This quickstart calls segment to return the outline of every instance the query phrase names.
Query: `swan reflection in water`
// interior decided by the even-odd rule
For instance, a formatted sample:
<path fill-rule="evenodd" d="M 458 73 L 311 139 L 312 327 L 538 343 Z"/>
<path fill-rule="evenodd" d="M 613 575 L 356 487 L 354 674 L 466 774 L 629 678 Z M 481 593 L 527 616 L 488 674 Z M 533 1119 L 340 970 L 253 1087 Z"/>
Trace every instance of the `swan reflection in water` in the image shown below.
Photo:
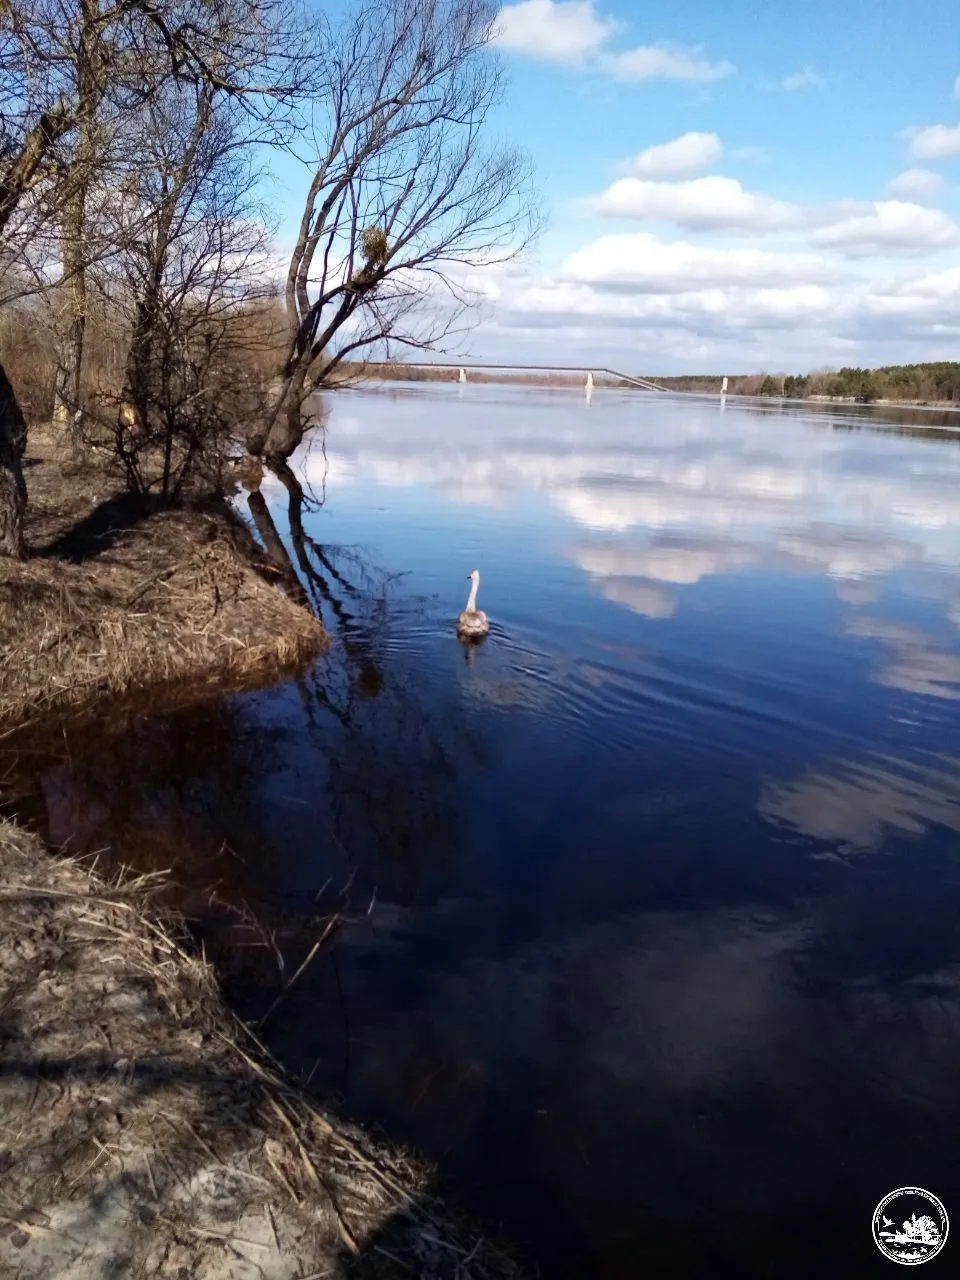
<path fill-rule="evenodd" d="M 468 668 L 474 669 L 476 665 L 477 651 L 486 643 L 487 635 L 482 635 L 476 638 L 466 638 L 458 635 L 459 642 L 463 651 L 464 660 Z"/>

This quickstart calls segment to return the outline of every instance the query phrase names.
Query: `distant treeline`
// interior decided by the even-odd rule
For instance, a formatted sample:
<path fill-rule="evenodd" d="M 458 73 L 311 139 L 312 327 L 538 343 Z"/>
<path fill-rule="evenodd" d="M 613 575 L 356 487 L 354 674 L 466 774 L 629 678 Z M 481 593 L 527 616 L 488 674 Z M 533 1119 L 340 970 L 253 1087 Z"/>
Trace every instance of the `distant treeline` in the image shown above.
<path fill-rule="evenodd" d="M 876 369 L 845 367 L 838 370 L 818 370 L 805 375 L 761 374 L 729 376 L 728 391 L 733 394 L 799 398 L 822 397 L 851 399 L 864 403 L 881 400 L 927 403 L 960 402 L 960 362 L 932 362 L 923 364 L 885 366 Z M 650 377 L 660 385 L 672 390 L 684 391 L 719 392 L 722 382 L 721 376 Z"/>
<path fill-rule="evenodd" d="M 344 361 L 341 367 L 342 377 L 353 380 L 367 379 L 414 382 L 458 382 L 458 366 L 420 365 L 403 362 L 354 362 Z M 523 371 L 492 368 L 480 369 L 467 364 L 465 368 L 469 382 L 564 387 L 584 387 L 585 372 L 572 372 L 536 370 Z M 597 385 L 629 387 L 628 382 L 621 383 L 608 378 L 597 378 Z"/>
<path fill-rule="evenodd" d="M 729 394 L 797 398 L 819 397 L 847 399 L 865 403 L 881 400 L 921 403 L 960 403 L 960 362 L 935 362 L 922 364 L 885 366 L 876 370 L 848 367 L 837 370 L 820 369 L 805 375 L 770 374 L 728 375 Z M 397 363 L 343 364 L 343 374 L 350 378 L 372 378 L 411 381 L 456 381 L 457 368 Z M 583 386 L 585 373 L 470 368 L 469 363 L 466 367 L 469 382 L 519 383 L 545 386 Z M 719 394 L 723 380 L 721 375 L 660 376 L 653 372 L 641 375 L 669 391 Z M 630 389 L 631 384 L 597 372 L 594 380 L 598 387 Z"/>

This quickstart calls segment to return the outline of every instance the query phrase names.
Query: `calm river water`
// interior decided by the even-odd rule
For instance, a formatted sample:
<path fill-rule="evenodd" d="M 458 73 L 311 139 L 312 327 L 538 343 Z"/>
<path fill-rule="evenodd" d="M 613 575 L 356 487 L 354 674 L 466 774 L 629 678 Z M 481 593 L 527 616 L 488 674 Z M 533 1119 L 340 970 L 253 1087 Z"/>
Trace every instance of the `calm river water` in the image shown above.
<path fill-rule="evenodd" d="M 883 414 L 621 394 L 466 385 L 347 391 L 328 400 L 326 425 L 292 461 L 308 492 L 296 546 L 311 596 L 334 634 L 335 648 L 303 680 L 196 712 L 133 723 L 112 739 L 75 741 L 38 773 L 49 835 L 89 847 L 138 848 L 142 864 L 175 865 L 185 898 L 210 934 L 230 995 L 247 1015 L 264 1015 L 277 993 L 276 953 L 239 915 L 228 936 L 208 912 L 252 908 L 294 972 L 333 909 L 344 914 L 333 953 L 316 956 L 263 1026 L 272 1050 L 352 1114 L 426 1150 L 463 1203 L 500 1225 L 548 1277 L 884 1275 L 890 1267 L 871 1240 L 871 1213 L 885 1193 L 909 1184 L 927 1188 L 960 1218 L 960 436 L 883 425 Z M 453 632 L 475 566 L 493 630 L 483 646 L 465 651 Z M 291 547 L 286 489 L 272 479 L 263 487 L 279 531 Z"/>

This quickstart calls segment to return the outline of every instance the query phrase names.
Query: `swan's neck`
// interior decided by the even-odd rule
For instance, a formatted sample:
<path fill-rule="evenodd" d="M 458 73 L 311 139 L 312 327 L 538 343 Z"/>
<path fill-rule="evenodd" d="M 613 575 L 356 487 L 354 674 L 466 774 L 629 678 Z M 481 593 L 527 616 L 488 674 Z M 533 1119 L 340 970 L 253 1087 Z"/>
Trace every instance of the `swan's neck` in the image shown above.
<path fill-rule="evenodd" d="M 466 612 L 471 613 L 476 611 L 476 604 L 479 582 L 475 579 L 472 583 L 466 606 Z"/>

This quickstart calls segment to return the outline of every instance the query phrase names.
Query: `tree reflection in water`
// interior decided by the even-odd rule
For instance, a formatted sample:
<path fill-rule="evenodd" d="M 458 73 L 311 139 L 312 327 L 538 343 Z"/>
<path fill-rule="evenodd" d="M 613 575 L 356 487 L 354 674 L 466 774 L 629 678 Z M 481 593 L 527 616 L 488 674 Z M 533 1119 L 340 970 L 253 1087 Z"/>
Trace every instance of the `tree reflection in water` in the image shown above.
<path fill-rule="evenodd" d="M 0 777 L 7 806 L 37 824 L 51 842 L 75 854 L 97 854 L 100 867 L 172 872 L 167 895 L 190 918 L 226 978 L 257 987 L 260 1008 L 272 1002 L 283 972 L 288 978 L 307 955 L 332 914 L 363 917 L 374 899 L 400 905 L 425 900 L 433 874 L 453 858 L 458 846 L 456 783 L 463 769 L 483 762 L 481 747 L 460 724 L 456 706 L 431 704 L 431 690 L 415 684 L 386 650 L 392 621 L 391 579 L 355 551 L 321 546 L 303 528 L 304 507 L 312 502 L 288 467 L 278 463 L 273 467 L 288 495 L 289 550 L 261 494 L 251 494 L 251 516 L 280 578 L 321 616 L 333 637 L 331 652 L 297 680 L 272 689 L 158 714 L 129 712 L 109 725 L 63 724 L 19 746 L 7 742 Z"/>
<path fill-rule="evenodd" d="M 308 733 L 327 763 L 331 833 L 338 846 L 350 850 L 353 865 L 377 868 L 376 882 L 398 902 L 421 897 L 424 873 L 446 864 L 457 845 L 456 809 L 453 799 L 454 784 L 463 765 L 483 763 L 484 754 L 478 741 L 468 735 L 455 709 L 430 706 L 429 692 L 405 675 L 400 657 L 389 658 L 384 650 L 392 629 L 391 589 L 395 581 L 355 550 L 321 545 L 304 530 L 304 510 L 323 501 L 307 494 L 286 461 L 272 460 L 271 468 L 285 489 L 292 556 L 284 549 L 288 564 L 305 586 L 313 607 L 334 636 L 334 650 L 297 683 Z M 332 742 L 325 719 L 332 716 L 339 730 Z"/>
<path fill-rule="evenodd" d="M 898 406 L 888 403 L 879 406 L 869 403 L 804 401 L 769 397 L 751 402 L 738 402 L 738 410 L 749 417 L 804 417 L 809 425 L 821 430 L 844 432 L 862 431 L 960 444 L 960 414 L 955 410 L 926 409 L 915 406 Z"/>

